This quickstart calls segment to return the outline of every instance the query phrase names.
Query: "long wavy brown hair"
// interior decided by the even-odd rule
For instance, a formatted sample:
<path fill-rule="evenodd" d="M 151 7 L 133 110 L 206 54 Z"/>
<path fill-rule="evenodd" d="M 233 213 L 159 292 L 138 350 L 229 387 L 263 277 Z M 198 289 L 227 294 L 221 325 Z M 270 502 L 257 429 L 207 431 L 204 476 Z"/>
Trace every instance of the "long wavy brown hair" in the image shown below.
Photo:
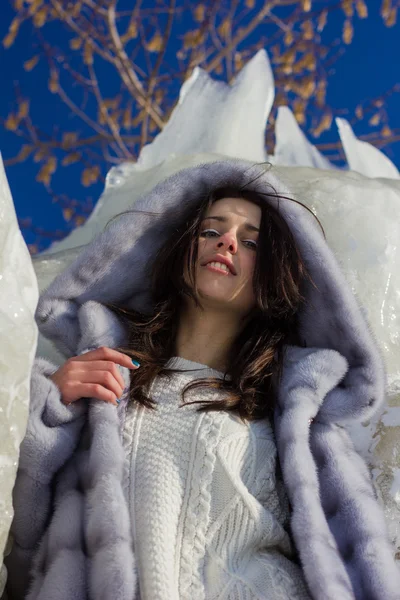
<path fill-rule="evenodd" d="M 140 368 L 130 372 L 129 401 L 136 402 L 150 409 L 156 409 L 156 404 L 149 395 L 151 383 L 156 376 L 169 377 L 180 370 L 165 367 L 166 362 L 176 354 L 175 343 L 184 294 L 191 297 L 198 306 L 196 271 L 199 237 L 203 220 L 209 207 L 217 200 L 228 197 L 245 199 L 260 206 L 262 212 L 253 282 L 256 304 L 231 347 L 228 359 L 228 366 L 224 379 L 206 378 L 192 381 L 181 391 L 184 404 L 201 403 L 197 411 L 223 410 L 235 413 L 245 421 L 272 417 L 276 395 L 276 386 L 281 378 L 285 344 L 305 345 L 299 338 L 297 325 L 299 309 L 305 300 L 300 290 L 306 278 L 316 287 L 306 268 L 289 227 L 278 209 L 268 203 L 265 195 L 243 188 L 224 187 L 216 189 L 193 205 L 167 241 L 160 249 L 151 266 L 151 293 L 154 304 L 153 314 L 149 316 L 120 305 L 103 303 L 126 323 L 129 334 L 128 346 L 116 348 L 140 362 Z M 197 400 L 185 402 L 186 393 L 198 387 L 222 390 L 218 401 Z M 299 203 L 314 216 L 326 236 L 321 223 L 308 207 L 296 200 L 278 194 L 272 189 L 268 196 Z M 190 285 L 186 284 L 183 277 L 185 261 L 187 265 Z M 113 219 L 127 212 L 137 212 L 133 209 L 116 215 Z"/>

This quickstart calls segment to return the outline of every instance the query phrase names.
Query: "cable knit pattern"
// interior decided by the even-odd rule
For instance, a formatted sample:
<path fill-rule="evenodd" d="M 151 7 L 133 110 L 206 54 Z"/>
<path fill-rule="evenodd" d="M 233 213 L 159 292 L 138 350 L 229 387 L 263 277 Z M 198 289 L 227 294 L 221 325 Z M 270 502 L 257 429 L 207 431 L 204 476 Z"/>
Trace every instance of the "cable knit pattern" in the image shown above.
<path fill-rule="evenodd" d="M 294 561 L 293 547 L 287 529 L 289 519 L 288 504 L 278 495 L 276 483 L 276 449 L 271 424 L 266 420 L 244 424 L 237 416 L 224 412 L 197 413 L 198 405 L 181 406 L 181 391 L 190 380 L 211 376 L 224 377 L 221 373 L 206 366 L 176 356 L 167 364 L 186 371 L 172 375 L 170 379 L 156 378 L 149 392 L 158 405 L 154 411 L 132 404 L 128 406 L 123 439 L 128 468 L 125 488 L 132 519 L 132 531 L 136 552 L 141 600 L 174 600 L 305 599 L 310 598 L 300 567 Z M 187 395 L 186 400 L 199 399 L 209 401 L 216 399 L 221 392 L 212 390 L 194 390 Z"/>

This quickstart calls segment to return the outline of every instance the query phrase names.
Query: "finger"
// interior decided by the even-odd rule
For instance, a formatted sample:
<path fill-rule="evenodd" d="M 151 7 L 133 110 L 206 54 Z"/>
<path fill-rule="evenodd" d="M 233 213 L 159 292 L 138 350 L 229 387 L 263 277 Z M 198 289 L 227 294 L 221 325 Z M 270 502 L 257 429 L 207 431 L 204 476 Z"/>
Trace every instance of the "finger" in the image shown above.
<path fill-rule="evenodd" d="M 109 389 L 98 383 L 87 383 L 79 385 L 79 391 L 80 397 L 95 398 L 112 404 L 116 406 L 118 405 L 117 401 L 117 397 L 115 393 Z"/>
<path fill-rule="evenodd" d="M 111 373 L 122 387 L 124 389 L 126 385 L 123 377 L 116 364 L 112 361 L 104 361 L 96 360 L 94 361 L 87 362 L 83 365 L 75 366 L 74 371 L 74 378 L 78 379 L 82 379 L 82 374 L 95 371 L 106 371 Z"/>
<path fill-rule="evenodd" d="M 111 390 L 118 400 L 121 396 L 126 384 L 121 385 L 115 378 L 113 374 L 109 371 L 101 370 L 91 370 L 86 372 L 82 372 L 80 375 L 80 381 L 83 383 L 99 384 L 109 390 Z"/>
<path fill-rule="evenodd" d="M 107 347 L 104 346 L 80 355 L 69 360 L 87 361 L 100 360 L 110 360 L 122 366 L 133 369 L 137 369 L 138 367 L 132 363 L 132 359 L 128 356 L 114 349 Z"/>

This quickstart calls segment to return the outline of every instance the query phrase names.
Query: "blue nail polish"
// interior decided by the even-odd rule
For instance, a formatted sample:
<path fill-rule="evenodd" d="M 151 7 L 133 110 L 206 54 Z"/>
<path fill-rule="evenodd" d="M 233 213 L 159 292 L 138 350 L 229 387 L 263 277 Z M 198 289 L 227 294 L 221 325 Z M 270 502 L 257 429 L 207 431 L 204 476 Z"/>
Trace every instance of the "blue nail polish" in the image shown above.
<path fill-rule="evenodd" d="M 116 399 L 117 404 L 119 404 L 121 400 L 121 397 L 120 399 Z"/>
<path fill-rule="evenodd" d="M 133 359 L 132 358 L 132 362 L 135 366 L 139 367 L 140 365 L 141 364 L 137 361 Z"/>

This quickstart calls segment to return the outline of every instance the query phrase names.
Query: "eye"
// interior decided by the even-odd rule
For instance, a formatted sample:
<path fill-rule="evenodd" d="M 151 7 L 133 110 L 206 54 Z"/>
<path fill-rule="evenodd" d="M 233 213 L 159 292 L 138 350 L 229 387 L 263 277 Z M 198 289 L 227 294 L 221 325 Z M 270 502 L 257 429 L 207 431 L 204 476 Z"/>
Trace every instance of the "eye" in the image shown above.
<path fill-rule="evenodd" d="M 244 244 L 249 244 L 249 246 L 248 247 L 255 250 L 257 249 L 257 242 L 253 240 L 246 240 L 245 239 Z"/>
<path fill-rule="evenodd" d="M 208 235 L 206 235 L 210 233 L 218 235 L 220 234 L 215 230 L 211 229 L 206 229 L 200 232 L 200 234 L 201 237 L 212 237 Z"/>

